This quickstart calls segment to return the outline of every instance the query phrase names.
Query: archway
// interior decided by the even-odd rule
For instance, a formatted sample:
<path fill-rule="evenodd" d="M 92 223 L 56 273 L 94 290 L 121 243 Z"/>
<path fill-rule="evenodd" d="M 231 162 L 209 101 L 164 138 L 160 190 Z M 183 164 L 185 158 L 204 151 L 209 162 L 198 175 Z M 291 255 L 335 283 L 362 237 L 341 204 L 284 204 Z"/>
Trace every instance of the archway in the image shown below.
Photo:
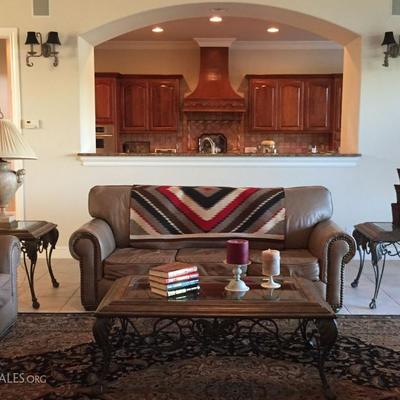
<path fill-rule="evenodd" d="M 344 65 L 342 128 L 342 151 L 346 153 L 355 153 L 358 149 L 358 138 L 361 68 L 361 38 L 353 32 L 345 28 L 319 18 L 287 9 L 249 3 L 226 3 L 221 4 L 228 9 L 224 15 L 234 17 L 243 17 L 273 20 L 315 33 L 339 44 L 344 47 Z M 179 19 L 209 16 L 209 8 L 216 5 L 208 3 L 194 3 L 161 8 L 146 11 L 124 17 L 94 28 L 81 34 L 78 39 L 78 45 L 80 73 L 81 145 L 80 151 L 86 153 L 95 152 L 95 148 L 94 93 L 94 46 L 127 32 L 154 24 Z"/>

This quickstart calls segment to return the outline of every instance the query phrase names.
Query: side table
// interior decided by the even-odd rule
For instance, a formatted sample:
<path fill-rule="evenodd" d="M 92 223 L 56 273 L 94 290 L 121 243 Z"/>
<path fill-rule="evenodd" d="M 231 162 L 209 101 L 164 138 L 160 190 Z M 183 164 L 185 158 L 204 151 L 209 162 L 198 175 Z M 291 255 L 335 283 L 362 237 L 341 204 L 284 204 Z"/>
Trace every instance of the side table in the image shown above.
<path fill-rule="evenodd" d="M 51 261 L 52 253 L 55 248 L 59 235 L 56 224 L 45 221 L 17 221 L 16 226 L 9 228 L 0 228 L 0 235 L 12 235 L 17 237 L 21 243 L 21 250 L 23 254 L 23 262 L 27 277 L 31 294 L 33 308 L 38 309 L 40 306 L 35 293 L 34 284 L 34 276 L 37 262 L 38 254 L 45 251 L 47 267 L 54 288 L 60 287 L 53 273 Z M 28 267 L 27 258 L 28 258 L 30 262 Z"/>
<path fill-rule="evenodd" d="M 350 286 L 356 288 L 363 270 L 366 254 L 370 254 L 375 278 L 375 287 L 374 294 L 369 306 L 372 310 L 376 308 L 376 303 L 385 267 L 386 259 L 386 255 L 400 257 L 400 227 L 396 227 L 392 223 L 386 222 L 366 222 L 361 224 L 355 225 L 355 229 L 353 232 L 360 258 L 359 270 L 356 277 Z"/>

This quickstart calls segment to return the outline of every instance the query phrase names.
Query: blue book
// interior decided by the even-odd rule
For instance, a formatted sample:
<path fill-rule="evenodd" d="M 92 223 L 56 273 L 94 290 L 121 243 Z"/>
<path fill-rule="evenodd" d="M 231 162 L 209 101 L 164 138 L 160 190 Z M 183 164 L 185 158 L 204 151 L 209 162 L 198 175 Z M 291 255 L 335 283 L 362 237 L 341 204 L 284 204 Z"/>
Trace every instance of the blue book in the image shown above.
<path fill-rule="evenodd" d="M 150 286 L 162 290 L 168 291 L 193 286 L 197 286 L 199 282 L 199 279 L 195 279 L 186 281 L 177 282 L 165 285 L 158 282 L 152 281 L 150 278 Z"/>

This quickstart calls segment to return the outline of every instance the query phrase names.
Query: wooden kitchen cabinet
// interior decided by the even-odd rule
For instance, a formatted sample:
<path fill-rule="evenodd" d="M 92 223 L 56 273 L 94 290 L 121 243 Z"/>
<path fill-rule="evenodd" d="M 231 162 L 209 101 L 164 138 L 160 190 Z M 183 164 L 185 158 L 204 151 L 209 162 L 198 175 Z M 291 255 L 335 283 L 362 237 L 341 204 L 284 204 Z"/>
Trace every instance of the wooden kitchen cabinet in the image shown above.
<path fill-rule="evenodd" d="M 179 111 L 179 81 L 176 79 L 155 79 L 149 81 L 149 130 L 154 131 L 178 131 Z"/>
<path fill-rule="evenodd" d="M 334 148 L 336 149 L 340 146 L 341 136 L 341 129 L 342 107 L 342 99 L 343 79 L 343 75 L 338 75 L 334 77 L 333 90 L 333 138 L 332 142 Z"/>
<path fill-rule="evenodd" d="M 281 131 L 299 131 L 303 130 L 303 122 L 304 118 L 303 114 L 304 104 L 304 81 L 297 79 L 278 79 L 278 107 L 277 128 Z"/>
<path fill-rule="evenodd" d="M 120 131 L 122 132 L 129 133 L 148 130 L 149 123 L 148 120 L 148 83 L 146 79 L 125 78 L 120 80 Z"/>
<path fill-rule="evenodd" d="M 248 83 L 248 123 L 249 131 L 300 132 L 317 132 L 324 133 L 339 132 L 340 138 L 341 108 L 341 96 L 342 74 L 330 75 L 247 75 Z"/>
<path fill-rule="evenodd" d="M 278 84 L 277 80 L 269 79 L 256 79 L 250 81 L 249 112 L 249 123 L 251 131 L 277 131 L 277 100 Z"/>
<path fill-rule="evenodd" d="M 117 99 L 117 81 L 116 74 L 96 74 L 95 81 L 95 101 L 96 125 L 115 124 L 117 119 L 116 103 Z"/>
<path fill-rule="evenodd" d="M 123 75 L 120 81 L 120 125 L 119 129 L 121 133 L 150 132 L 163 131 L 161 132 L 177 131 L 179 124 L 179 110 L 180 92 L 179 77 L 172 78 L 143 76 Z"/>
<path fill-rule="evenodd" d="M 305 107 L 304 130 L 311 132 L 329 132 L 332 128 L 332 116 L 333 114 L 332 99 L 333 78 L 312 78 L 305 81 Z"/>

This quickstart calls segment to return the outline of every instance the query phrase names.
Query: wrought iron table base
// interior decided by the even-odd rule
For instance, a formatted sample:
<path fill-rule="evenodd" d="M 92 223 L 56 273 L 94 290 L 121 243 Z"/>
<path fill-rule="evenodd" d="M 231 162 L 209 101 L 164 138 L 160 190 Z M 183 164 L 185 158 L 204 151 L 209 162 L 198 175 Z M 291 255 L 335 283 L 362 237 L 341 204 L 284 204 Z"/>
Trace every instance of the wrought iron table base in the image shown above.
<path fill-rule="evenodd" d="M 358 231 L 356 229 L 352 234 L 356 241 L 356 244 L 360 259 L 359 269 L 356 277 L 350 285 L 354 288 L 358 287 L 359 280 L 362 274 L 365 262 L 366 253 L 371 255 L 371 261 L 374 273 L 374 278 L 375 284 L 374 293 L 369 306 L 370 309 L 375 309 L 378 296 L 386 263 L 386 256 L 400 256 L 400 242 L 378 242 L 370 240 Z"/>
<path fill-rule="evenodd" d="M 324 367 L 327 358 L 336 341 L 338 334 L 336 321 L 330 318 L 318 319 L 307 319 L 299 320 L 299 324 L 294 333 L 280 334 L 278 325 L 273 319 L 237 318 L 212 318 L 208 319 L 182 318 L 160 318 L 155 320 L 150 333 L 146 334 L 141 334 L 132 319 L 127 317 L 119 318 L 97 317 L 93 329 L 93 334 L 97 345 L 101 348 L 103 356 L 100 382 L 105 382 L 109 372 L 113 350 L 111 335 L 115 334 L 119 337 L 118 344 L 123 346 L 128 340 L 138 344 L 144 344 L 148 347 L 154 349 L 159 354 L 167 353 L 183 347 L 188 340 L 191 344 L 193 340 L 200 344 L 201 354 L 234 355 L 242 356 L 251 353 L 258 355 L 272 356 L 270 347 L 263 347 L 263 343 L 270 343 L 273 339 L 276 346 L 282 347 L 300 333 L 307 348 L 316 356 L 316 363 L 326 399 L 334 400 L 336 397 L 327 380 Z M 114 331 L 113 326 L 117 319 L 120 324 L 119 329 Z M 100 391 L 104 390 L 103 383 L 100 383 Z M 257 340 L 260 336 L 263 340 Z"/>
<path fill-rule="evenodd" d="M 34 277 L 39 253 L 43 253 L 45 250 L 47 268 L 54 288 L 58 288 L 59 284 L 54 275 L 51 262 L 52 254 L 58 240 L 59 235 L 58 230 L 55 228 L 38 239 L 31 240 L 21 240 L 21 248 L 23 255 L 23 262 L 27 277 L 31 295 L 32 303 L 32 308 L 37 309 L 41 307 L 36 296 L 34 285 Z M 28 258 L 30 262 L 28 267 Z"/>

